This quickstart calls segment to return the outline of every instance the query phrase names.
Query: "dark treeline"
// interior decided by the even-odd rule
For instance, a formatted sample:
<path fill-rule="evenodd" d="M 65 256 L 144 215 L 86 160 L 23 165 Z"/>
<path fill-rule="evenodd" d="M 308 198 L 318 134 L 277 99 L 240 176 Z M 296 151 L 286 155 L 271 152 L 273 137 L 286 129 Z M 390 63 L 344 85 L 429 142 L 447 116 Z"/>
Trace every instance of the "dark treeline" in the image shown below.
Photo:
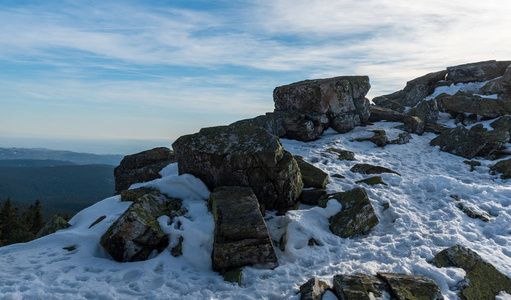
<path fill-rule="evenodd" d="M 43 219 L 42 208 L 39 200 L 36 200 L 35 203 L 30 205 L 27 210 L 21 211 L 18 207 L 14 207 L 9 197 L 3 204 L 0 209 L 0 246 L 4 246 L 16 243 L 22 243 L 30 241 L 36 238 L 37 233 L 42 229 L 45 223 Z M 65 220 L 69 220 L 69 216 L 65 216 Z"/>

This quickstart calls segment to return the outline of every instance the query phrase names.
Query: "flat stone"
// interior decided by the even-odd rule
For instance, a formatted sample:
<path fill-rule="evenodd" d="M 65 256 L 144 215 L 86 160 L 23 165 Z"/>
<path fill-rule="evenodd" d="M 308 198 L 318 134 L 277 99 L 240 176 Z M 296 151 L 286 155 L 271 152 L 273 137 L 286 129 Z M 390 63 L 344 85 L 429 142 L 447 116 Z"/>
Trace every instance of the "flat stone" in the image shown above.
<path fill-rule="evenodd" d="M 349 170 L 352 172 L 364 174 L 373 174 L 392 173 L 401 176 L 400 174 L 394 171 L 384 167 L 379 166 L 375 166 L 368 164 L 356 164 Z"/>
<path fill-rule="evenodd" d="M 299 156 L 294 156 L 294 158 L 298 164 L 299 169 L 302 176 L 303 186 L 305 188 L 315 188 L 324 189 L 328 183 L 328 174 L 311 164 L 305 161 L 303 157 Z"/>

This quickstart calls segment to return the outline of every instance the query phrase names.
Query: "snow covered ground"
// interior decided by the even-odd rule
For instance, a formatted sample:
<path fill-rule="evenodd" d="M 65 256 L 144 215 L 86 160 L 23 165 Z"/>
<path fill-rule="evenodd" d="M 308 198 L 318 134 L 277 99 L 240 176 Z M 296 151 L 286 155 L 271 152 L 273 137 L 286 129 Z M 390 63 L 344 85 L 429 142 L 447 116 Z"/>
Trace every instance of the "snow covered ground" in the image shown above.
<path fill-rule="evenodd" d="M 381 122 L 369 127 L 358 127 L 347 134 L 338 134 L 329 129 L 318 141 L 307 143 L 282 139 L 285 148 L 293 154 L 302 156 L 331 175 L 342 174 L 345 179 L 331 178 L 327 188 L 329 193 L 345 191 L 362 185 L 366 189 L 380 222 L 368 236 L 346 239 L 335 236 L 329 230 L 328 217 L 340 210 L 342 205 L 331 200 L 326 208 L 303 206 L 280 217 L 268 212 L 266 216 L 268 226 L 273 235 L 287 231 L 287 243 L 285 251 L 277 250 L 280 266 L 273 270 L 245 267 L 242 287 L 224 281 L 211 267 L 214 222 L 206 207 L 206 202 L 209 192 L 202 182 L 190 175 L 177 176 L 177 165 L 170 165 L 162 171 L 163 178 L 145 184 L 160 188 L 164 193 L 183 198 L 189 213 L 179 218 L 182 224 L 179 229 L 168 225 L 168 218 L 162 217 L 159 221 L 165 231 L 175 238 L 177 233 L 184 235 L 183 256 L 176 258 L 165 251 L 144 262 L 119 263 L 109 259 L 98 243 L 101 235 L 131 203 L 121 202 L 119 196 L 108 198 L 80 212 L 70 221 L 72 227 L 34 241 L 0 248 L 0 298 L 5 299 L 299 299 L 298 287 L 307 280 L 315 276 L 331 284 L 334 274 L 390 272 L 420 275 L 433 279 L 439 286 L 446 299 L 457 299 L 458 283 L 465 275 L 463 270 L 455 268 L 438 268 L 430 263 L 436 253 L 457 243 L 472 249 L 506 275 L 511 277 L 511 183 L 489 174 L 489 167 L 496 162 L 479 160 L 482 164 L 471 173 L 463 158 L 439 151 L 438 147 L 429 147 L 429 141 L 436 136 L 428 132 L 422 136 L 412 135 L 413 139 L 407 145 L 388 145 L 384 148 L 377 148 L 372 142 L 354 142 L 355 138 L 372 136 L 371 129 L 385 129 L 390 140 L 402 132 L 394 127 L 400 123 Z M 371 176 L 348 171 L 355 163 L 366 163 L 387 167 L 403 175 L 381 174 L 387 185 L 377 185 L 373 187 L 354 182 Z M 456 194 L 466 203 L 488 212 L 493 217 L 489 223 L 470 218 L 457 208 L 451 194 Z M 330 147 L 352 151 L 356 153 L 356 161 L 338 161 L 336 155 L 325 152 Z M 90 225 L 103 214 L 106 219 L 89 229 Z M 307 246 L 311 236 L 319 242 L 319 246 Z M 62 248 L 75 246 L 71 252 Z M 384 211 L 387 202 L 391 206 Z"/>

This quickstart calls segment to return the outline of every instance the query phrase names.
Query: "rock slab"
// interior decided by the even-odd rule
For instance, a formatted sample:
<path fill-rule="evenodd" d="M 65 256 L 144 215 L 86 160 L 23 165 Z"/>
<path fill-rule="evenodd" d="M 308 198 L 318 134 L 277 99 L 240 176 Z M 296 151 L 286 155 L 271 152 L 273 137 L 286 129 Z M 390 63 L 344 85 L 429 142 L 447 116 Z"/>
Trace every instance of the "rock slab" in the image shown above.
<path fill-rule="evenodd" d="M 302 177 L 296 161 L 290 153 L 284 150 L 278 138 L 264 129 L 250 124 L 242 123 L 201 129 L 199 133 L 183 136 L 177 139 L 173 144 L 178 163 L 179 174 L 189 173 L 202 180 L 210 190 L 223 186 L 240 186 L 252 188 L 261 205 L 270 210 L 286 210 L 295 205 L 303 186 Z"/>
<path fill-rule="evenodd" d="M 332 128 L 340 133 L 344 133 L 352 130 L 355 126 L 360 125 L 368 121 L 370 114 L 370 102 L 365 97 L 370 88 L 369 79 L 367 76 L 343 76 L 326 79 L 307 80 L 275 88 L 273 95 L 275 104 L 275 111 L 280 111 L 297 110 L 311 112 L 319 114 L 326 115 Z"/>
<path fill-rule="evenodd" d="M 250 188 L 246 187 L 220 187 L 215 189 L 210 196 L 209 205 L 215 221 L 215 236 L 212 257 L 213 269 L 221 272 L 249 265 L 257 265 L 272 268 L 278 266 L 278 262 L 266 225 L 262 216 L 256 196 Z"/>
<path fill-rule="evenodd" d="M 302 285 L 300 286 L 299 290 L 300 296 L 300 300 L 321 300 L 324 293 L 330 288 L 327 283 L 326 283 L 322 281 L 317 278 L 312 278 Z"/>

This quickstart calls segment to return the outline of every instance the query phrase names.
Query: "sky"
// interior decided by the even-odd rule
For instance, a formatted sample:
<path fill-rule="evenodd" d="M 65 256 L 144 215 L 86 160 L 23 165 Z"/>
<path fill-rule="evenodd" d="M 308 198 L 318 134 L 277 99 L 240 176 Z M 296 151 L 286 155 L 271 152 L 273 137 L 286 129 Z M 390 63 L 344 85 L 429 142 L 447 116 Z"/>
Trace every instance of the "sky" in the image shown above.
<path fill-rule="evenodd" d="M 131 141 L 143 150 L 156 145 L 167 146 L 181 135 L 197 132 L 202 127 L 225 125 L 241 119 L 254 117 L 273 110 L 272 92 L 275 87 L 302 80 L 348 75 L 369 75 L 372 86 L 368 98 L 401 90 L 409 80 L 453 65 L 493 59 L 511 60 L 511 2 L 506 0 L 471 1 L 463 0 L 440 1 L 376 0 L 336 0 L 180 1 L 59 1 L 1 0 L 0 8 L 0 147 L 58 147 L 62 149 L 127 154 L 137 149 L 117 147 Z M 99 145 L 92 150 L 87 141 Z"/>

